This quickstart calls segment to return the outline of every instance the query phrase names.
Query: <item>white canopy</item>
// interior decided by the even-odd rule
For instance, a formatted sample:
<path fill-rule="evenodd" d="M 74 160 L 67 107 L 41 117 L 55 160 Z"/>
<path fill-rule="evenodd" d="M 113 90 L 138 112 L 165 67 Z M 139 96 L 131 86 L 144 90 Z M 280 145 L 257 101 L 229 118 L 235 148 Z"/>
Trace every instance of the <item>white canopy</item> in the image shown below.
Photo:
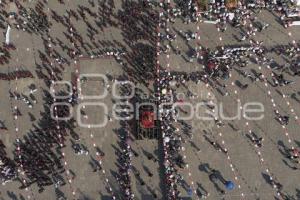
<path fill-rule="evenodd" d="M 8 46 L 10 43 L 10 34 L 11 28 L 8 24 L 8 27 L 6 33 L 5 40 L 5 42 Z"/>
<path fill-rule="evenodd" d="M 300 0 L 295 0 L 296 5 L 299 6 L 300 6 Z"/>

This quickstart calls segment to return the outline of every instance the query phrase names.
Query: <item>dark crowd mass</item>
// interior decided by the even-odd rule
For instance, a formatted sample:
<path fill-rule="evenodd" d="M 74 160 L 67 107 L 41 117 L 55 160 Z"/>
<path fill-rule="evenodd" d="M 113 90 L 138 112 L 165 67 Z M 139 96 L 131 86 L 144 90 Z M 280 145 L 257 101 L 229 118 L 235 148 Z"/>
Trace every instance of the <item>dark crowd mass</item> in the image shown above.
<path fill-rule="evenodd" d="M 209 163 L 200 163 L 198 169 L 191 171 L 192 163 L 187 161 L 185 153 L 187 144 L 195 152 L 206 151 L 196 143 L 193 125 L 189 121 L 180 119 L 180 113 L 187 112 L 180 107 L 174 107 L 174 103 L 183 102 L 179 97 L 179 88 L 189 88 L 189 84 L 205 85 L 218 95 L 224 98 L 236 95 L 229 87 L 232 74 L 237 72 L 239 79 L 233 84 L 241 91 L 246 91 L 254 85 L 266 84 L 276 91 L 282 91 L 286 88 L 296 86 L 300 74 L 299 55 L 300 51 L 299 38 L 287 41 L 285 45 L 267 42 L 256 38 L 258 34 L 266 34 L 272 26 L 268 20 L 264 21 L 257 15 L 267 10 L 277 16 L 278 23 L 288 31 L 296 20 L 290 15 L 300 9 L 285 0 L 269 1 L 236 1 L 234 8 L 228 7 L 228 1 L 220 0 L 208 1 L 204 9 L 201 1 L 191 0 L 157 1 L 151 0 L 121 1 L 89 0 L 77 6 L 67 7 L 73 2 L 65 0 L 52 1 L 38 0 L 26 7 L 28 1 L 1 0 L 0 5 L 0 27 L 5 34 L 9 34 L 9 29 L 38 38 L 42 45 L 34 50 L 35 58 L 34 69 L 23 67 L 22 63 L 16 68 L 0 69 L 0 80 L 8 83 L 10 87 L 6 95 L 9 99 L 10 121 L 0 118 L 0 130 L 2 135 L 14 133 L 13 151 L 8 154 L 4 139 L 0 140 L 0 175 L 2 183 L 17 182 L 20 190 L 25 190 L 37 186 L 39 194 L 46 192 L 48 187 L 54 186 L 56 199 L 68 199 L 61 188 L 66 185 L 70 186 L 73 195 L 73 199 L 77 199 L 72 181 L 78 179 L 78 174 L 68 167 L 66 150 L 69 144 L 75 156 L 86 156 L 93 173 L 102 174 L 109 199 L 120 199 L 129 200 L 138 199 L 133 184 L 143 186 L 150 195 L 149 199 L 166 199 L 171 200 L 186 199 L 216 199 L 212 192 L 224 198 L 237 188 L 237 179 L 229 178 L 222 166 L 215 167 Z M 110 82 L 129 81 L 147 88 L 151 94 L 148 100 L 158 105 L 167 105 L 159 109 L 158 138 L 158 153 L 137 152 L 135 145 L 137 131 L 129 120 L 119 120 L 119 127 L 112 130 L 117 136 L 117 144 L 113 144 L 114 152 L 106 152 L 98 145 L 87 144 L 81 137 L 77 128 L 77 120 L 73 116 L 69 118 L 70 110 L 67 106 L 53 107 L 53 104 L 67 104 L 74 108 L 79 105 L 81 99 L 75 82 L 80 81 L 78 70 L 75 75 L 74 87 L 68 88 L 73 94 L 68 96 L 64 90 L 54 96 L 50 90 L 55 81 L 63 81 L 65 70 L 75 66 L 83 59 L 102 59 L 110 57 L 119 64 L 123 72 L 122 76 L 105 75 Z M 258 161 L 257 166 L 269 169 L 262 173 L 263 180 L 274 189 L 274 199 L 299 199 L 299 187 L 296 196 L 287 192 L 284 185 L 264 162 Z M 215 34 L 222 36 L 232 29 L 238 33 L 232 45 L 222 42 L 221 38 L 215 38 L 216 47 L 202 44 L 202 38 L 207 37 L 196 30 L 197 24 L 208 23 L 215 27 Z M 232 132 L 242 135 L 250 145 L 259 161 L 263 158 L 261 151 L 270 138 L 258 131 L 248 130 L 245 134 L 231 124 Z M 275 146 L 287 166 L 293 170 L 299 170 L 299 147 L 279 141 Z M 214 153 L 221 152 L 222 156 L 229 157 L 231 148 L 204 128 L 200 131 L 204 141 Z M 0 67 L 10 65 L 19 46 L 13 40 L 9 41 L 7 37 L 0 49 Z M 273 117 L 270 123 L 286 127 L 296 123 L 291 113 L 284 112 L 274 107 L 269 115 Z M 170 55 L 182 58 L 185 62 L 183 69 L 189 64 L 194 65 L 196 70 L 190 72 L 170 69 L 170 62 L 174 59 Z M 23 93 L 13 88 L 13 81 L 24 80 L 36 80 L 45 84 L 45 88 L 33 83 L 26 88 L 29 92 Z M 148 166 L 139 169 L 132 160 L 143 158 L 159 166 L 159 172 Z M 183 171 L 193 174 L 204 173 L 213 187 L 207 188 L 201 180 L 191 181 L 193 175 L 185 176 Z M 106 34 L 111 35 L 110 28 L 119 31 L 122 39 L 105 40 L 98 37 Z M 29 117 L 30 129 L 26 132 L 20 129 L 17 120 L 25 116 Z M 111 154 L 115 154 L 117 170 L 105 169 L 106 159 L 110 159 Z M 160 192 L 148 183 L 157 173 L 160 177 Z M 212 124 L 220 129 L 230 124 L 216 117 Z M 280 94 L 296 101 L 299 108 L 299 90 L 291 94 Z M 188 28 L 172 28 L 178 21 L 185 26 L 195 26 L 193 31 Z M 136 90 L 134 98 L 123 102 L 138 102 L 142 99 Z M 267 70 L 268 74 L 249 68 L 254 64 Z M 190 99 L 194 99 L 201 95 L 188 91 L 186 96 Z M 190 48 L 186 51 L 181 48 L 179 40 Z M 122 94 L 127 95 L 131 92 L 123 85 Z M 276 61 L 274 56 L 281 57 L 284 61 L 284 65 Z M 40 108 L 38 117 L 31 111 Z M 88 119 L 88 114 L 81 110 L 80 114 Z M 236 168 L 228 158 L 230 169 Z M 37 93 L 41 93 L 42 99 L 38 101 Z M 112 116 L 107 114 L 108 121 L 113 121 Z M 208 109 L 213 112 L 215 108 L 212 104 Z M 80 26 L 84 26 L 86 33 L 82 33 Z M 56 31 L 54 27 L 61 27 L 63 31 Z M 58 4 L 59 9 L 52 8 L 53 4 Z M 23 106 L 29 108 L 29 112 L 23 111 Z M 112 90 L 108 83 L 105 89 Z M 55 96 L 67 96 L 62 99 Z M 108 178 L 107 173 L 113 174 Z M 244 200 L 242 192 L 240 198 Z M 116 8 L 117 2 L 120 8 Z M 62 15 L 61 9 L 65 9 Z"/>

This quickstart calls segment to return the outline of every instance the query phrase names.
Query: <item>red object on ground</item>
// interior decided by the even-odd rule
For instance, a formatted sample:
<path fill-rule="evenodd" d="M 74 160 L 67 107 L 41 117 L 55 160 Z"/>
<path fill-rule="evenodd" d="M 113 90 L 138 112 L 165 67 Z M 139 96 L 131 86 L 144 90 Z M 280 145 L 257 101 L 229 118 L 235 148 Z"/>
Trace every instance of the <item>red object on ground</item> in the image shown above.
<path fill-rule="evenodd" d="M 154 126 L 154 113 L 149 111 L 146 111 L 142 113 L 141 118 L 141 126 L 144 128 L 153 128 Z"/>
<path fill-rule="evenodd" d="M 208 64 L 208 68 L 211 70 L 212 70 L 216 67 L 214 63 L 213 62 L 209 62 Z"/>

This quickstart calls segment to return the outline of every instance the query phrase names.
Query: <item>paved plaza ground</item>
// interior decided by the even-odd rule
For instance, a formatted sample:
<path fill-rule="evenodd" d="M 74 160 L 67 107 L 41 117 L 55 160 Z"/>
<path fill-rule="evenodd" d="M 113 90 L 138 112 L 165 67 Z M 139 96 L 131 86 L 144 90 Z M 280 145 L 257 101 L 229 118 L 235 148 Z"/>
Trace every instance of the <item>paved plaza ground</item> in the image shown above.
<path fill-rule="evenodd" d="M 284 192 L 290 195 L 290 200 L 300 199 L 300 171 L 291 169 L 294 164 L 287 160 L 279 150 L 284 146 L 289 147 L 294 146 L 300 148 L 299 120 L 300 106 L 300 78 L 286 74 L 287 80 L 294 80 L 293 84 L 279 88 L 272 87 L 270 69 L 250 62 L 245 71 L 263 73 L 269 82 L 253 81 L 239 73 L 239 67 L 234 65 L 229 80 L 220 80 L 220 85 L 226 84 L 226 88 L 209 86 L 202 82 L 199 84 L 189 81 L 186 87 L 175 87 L 177 92 L 183 93 L 184 101 L 196 106 L 199 102 L 212 101 L 223 110 L 226 115 L 234 116 L 246 102 L 258 102 L 264 105 L 264 119 L 256 121 L 248 121 L 244 119 L 224 121 L 224 126 L 217 126 L 214 121 L 205 121 L 193 118 L 185 122 L 193 128 L 185 134 L 184 127 L 179 121 L 174 124 L 181 131 L 184 142 L 181 150 L 184 160 L 188 165 L 178 171 L 184 179 L 194 189 L 202 187 L 209 192 L 208 200 L 230 200 L 244 199 L 251 200 L 257 199 L 264 200 L 274 199 L 276 192 L 266 181 L 266 169 L 270 171 L 283 186 Z M 27 189 L 20 189 L 20 181 L 14 181 L 3 184 L 0 189 L 0 200 L 45 200 L 57 200 L 60 192 L 66 199 L 91 200 L 105 200 L 112 199 L 112 192 L 118 200 L 124 198 L 116 177 L 119 167 L 118 156 L 120 140 L 118 136 L 122 125 L 119 120 L 111 119 L 114 104 L 124 101 L 112 95 L 113 80 L 132 76 L 141 78 L 132 80 L 141 91 L 150 96 L 153 92 L 155 79 L 148 76 L 147 69 L 137 72 L 126 60 L 119 61 L 110 55 L 94 56 L 101 51 L 112 51 L 116 49 L 126 49 L 128 57 L 136 54 L 128 43 L 126 34 L 120 25 L 99 28 L 96 24 L 97 20 L 86 13 L 86 22 L 70 18 L 77 32 L 82 36 L 88 51 L 72 60 L 64 49 L 59 45 L 60 41 L 65 45 L 71 47 L 75 46 L 66 37 L 70 32 L 64 26 L 53 19 L 53 10 L 58 15 L 67 17 L 67 10 L 78 10 L 80 6 L 88 7 L 94 12 L 99 12 L 99 21 L 104 10 L 100 10 L 102 3 L 109 6 L 109 1 L 92 1 L 97 5 L 92 8 L 90 1 L 74 0 L 66 1 L 62 4 L 55 0 L 49 0 L 44 9 L 52 25 L 48 34 L 53 40 L 50 49 L 68 59 L 61 69 L 55 60 L 49 60 L 55 65 L 62 80 L 72 84 L 78 90 L 77 78 L 84 74 L 105 75 L 112 78 L 105 85 L 99 76 L 95 76 L 82 82 L 80 95 L 98 95 L 108 88 L 108 94 L 102 99 L 78 99 L 79 103 L 72 108 L 72 115 L 75 119 L 73 133 L 67 133 L 62 159 L 65 171 L 61 174 L 67 183 L 57 188 L 53 185 L 46 186 L 44 191 L 39 194 L 37 185 L 33 184 Z M 25 136 L 37 126 L 41 127 L 41 119 L 50 114 L 45 109 L 45 90 L 50 92 L 44 78 L 38 77 L 38 70 L 48 75 L 47 70 L 43 65 L 42 56 L 47 51 L 44 39 L 38 34 L 20 30 L 12 26 L 11 41 L 17 49 L 10 51 L 9 63 L 0 65 L 0 73 L 7 73 L 17 70 L 29 70 L 35 77 L 8 81 L 0 80 L 0 119 L 6 123 L 7 131 L 0 130 L 0 138 L 5 145 L 8 156 L 13 159 L 16 139 L 25 140 Z M 153 193 L 157 194 L 157 199 L 165 199 L 164 189 L 165 183 L 162 171 L 162 151 L 160 142 L 156 139 L 137 140 L 132 134 L 130 142 L 131 147 L 138 156 L 132 154 L 132 166 L 140 171 L 140 176 L 136 176 L 131 169 L 131 186 L 136 199 L 143 200 L 153 199 Z M 239 29 L 229 26 L 226 32 L 218 32 L 215 25 L 201 22 L 184 24 L 180 18 L 168 25 L 172 32 L 188 31 L 195 32 L 199 26 L 200 45 L 213 49 L 222 46 L 237 46 L 250 45 L 247 41 L 240 42 L 236 39 L 241 37 Z M 263 42 L 267 49 L 280 45 L 287 45 L 294 40 L 299 44 L 300 32 L 298 27 L 285 29 L 278 21 L 278 16 L 270 11 L 264 10 L 256 16 L 259 20 L 269 23 L 268 29 L 256 35 L 256 39 Z M 168 58 L 163 52 L 156 58 L 162 67 L 172 72 L 203 72 L 203 65 L 196 62 L 188 62 L 189 49 L 196 47 L 198 40 L 186 40 L 178 34 L 176 44 L 181 51 L 181 56 L 171 51 Z M 209 173 L 204 170 L 207 165 L 213 169 L 219 170 L 224 178 L 235 182 L 235 189 L 221 195 L 209 179 Z M 37 90 L 34 94 L 36 102 L 31 109 L 22 101 L 10 97 L 9 91 L 30 95 L 30 84 L 36 84 Z M 255 148 L 246 135 L 251 130 L 264 138 L 263 147 Z M 115 5 L 110 14 L 111 20 L 118 23 L 117 14 L 124 9 L 121 0 L 111 0 Z M 290 123 L 283 128 L 274 118 L 274 109 L 290 117 Z M 88 150 L 87 154 L 77 155 L 72 148 L 73 143 L 83 144 Z M 207 141 L 206 136 L 222 145 L 229 153 L 218 151 Z M 88 24 L 96 29 L 95 42 L 101 44 L 97 47 L 90 42 Z M 266 54 L 280 64 L 285 64 L 284 57 L 271 51 Z M 101 159 L 102 169 L 94 173 L 90 163 L 92 159 L 97 160 Z M 35 8 L 37 1 L 20 2 L 26 9 Z M 107 121 L 106 126 L 94 128 L 87 125 L 100 123 Z M 180 186 L 181 197 L 188 197 L 188 191 Z M 246 90 L 240 89 L 236 81 L 249 85 Z M 14 108 L 18 108 L 22 115 L 14 118 Z M 189 114 L 189 108 L 182 106 L 182 114 Z M 159 160 L 156 162 L 147 158 L 149 153 Z M 189 99 L 187 91 L 191 91 L 196 97 Z M 140 40 L 145 46 L 152 43 L 148 41 Z M 108 115 L 102 108 L 103 103 L 107 107 Z M 5 38 L 0 36 L 0 42 L 4 44 Z M 191 199 L 198 199 L 197 194 L 193 194 Z M 140 184 L 139 177 L 143 179 L 145 185 Z M 85 114 L 77 118 L 82 109 Z M 291 93 L 295 93 L 295 98 L 290 98 Z M 200 114 L 206 112 L 200 108 Z M 152 8 L 158 13 L 159 8 Z M 220 94 L 228 92 L 228 96 Z M 148 176 L 149 171 L 154 175 Z M 99 156 L 100 151 L 105 154 Z M 292 37 L 287 34 L 291 32 Z M 284 98 L 283 94 L 289 97 Z"/>

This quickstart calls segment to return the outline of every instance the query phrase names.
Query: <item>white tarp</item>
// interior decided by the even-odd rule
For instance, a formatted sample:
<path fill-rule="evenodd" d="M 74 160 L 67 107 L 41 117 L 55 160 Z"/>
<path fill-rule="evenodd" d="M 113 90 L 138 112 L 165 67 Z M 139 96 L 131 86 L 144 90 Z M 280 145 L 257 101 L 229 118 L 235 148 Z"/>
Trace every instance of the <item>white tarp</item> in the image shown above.
<path fill-rule="evenodd" d="M 211 21 L 205 20 L 204 23 L 213 24 L 217 24 L 219 22 L 215 21 Z"/>
<path fill-rule="evenodd" d="M 290 1 L 298 6 L 300 6 L 300 0 L 292 0 Z"/>
<path fill-rule="evenodd" d="M 235 14 L 234 13 L 229 13 L 228 17 L 231 22 L 234 18 L 235 16 Z"/>
<path fill-rule="evenodd" d="M 292 21 L 290 24 L 290 26 L 300 25 L 300 21 Z"/>
<path fill-rule="evenodd" d="M 10 36 L 11 26 L 10 28 L 9 24 L 6 32 L 5 42 L 8 46 L 10 43 Z"/>

